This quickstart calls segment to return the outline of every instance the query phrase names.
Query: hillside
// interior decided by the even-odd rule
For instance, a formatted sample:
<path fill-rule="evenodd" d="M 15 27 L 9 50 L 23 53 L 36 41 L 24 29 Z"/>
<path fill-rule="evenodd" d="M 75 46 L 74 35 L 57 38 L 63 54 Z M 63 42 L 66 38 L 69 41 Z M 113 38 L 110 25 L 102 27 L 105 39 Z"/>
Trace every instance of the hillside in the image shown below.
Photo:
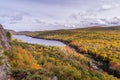
<path fill-rule="evenodd" d="M 114 27 L 92 27 L 79 29 L 69 30 L 61 30 L 47 31 L 43 31 L 31 32 L 28 36 L 36 37 L 37 38 L 52 39 L 59 40 L 64 42 L 71 47 L 75 49 L 76 49 L 76 51 L 83 54 L 87 54 L 87 56 L 91 56 L 95 60 L 97 60 L 103 63 L 101 66 L 99 66 L 103 71 L 108 73 L 109 74 L 113 75 L 119 78 L 120 78 L 120 56 L 119 58 L 120 52 L 120 27 L 118 26 Z"/>
<path fill-rule="evenodd" d="M 25 43 L 18 40 L 13 40 L 11 44 L 12 48 L 11 47 L 10 51 L 6 51 L 5 53 L 8 57 L 8 61 L 10 62 L 11 66 L 12 76 L 17 80 L 120 80 L 115 77 L 111 75 L 109 75 L 101 70 L 100 69 L 96 69 L 94 63 L 90 63 L 88 59 L 82 55 L 73 50 L 68 46 L 62 47 L 55 47 L 39 45 Z"/>

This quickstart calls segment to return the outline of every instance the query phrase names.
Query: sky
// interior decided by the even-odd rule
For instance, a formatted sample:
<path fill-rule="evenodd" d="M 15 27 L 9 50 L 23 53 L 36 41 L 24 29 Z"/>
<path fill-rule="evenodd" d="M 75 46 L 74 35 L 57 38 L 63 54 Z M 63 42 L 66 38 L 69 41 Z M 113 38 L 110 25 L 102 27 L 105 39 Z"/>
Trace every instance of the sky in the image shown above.
<path fill-rule="evenodd" d="M 85 27 L 94 26 L 109 26 L 120 25 L 120 0 L 0 0 L 0 24 L 1 24 L 7 29 L 12 29 L 18 31 L 37 31 L 46 30 L 63 29 L 68 29 Z"/>

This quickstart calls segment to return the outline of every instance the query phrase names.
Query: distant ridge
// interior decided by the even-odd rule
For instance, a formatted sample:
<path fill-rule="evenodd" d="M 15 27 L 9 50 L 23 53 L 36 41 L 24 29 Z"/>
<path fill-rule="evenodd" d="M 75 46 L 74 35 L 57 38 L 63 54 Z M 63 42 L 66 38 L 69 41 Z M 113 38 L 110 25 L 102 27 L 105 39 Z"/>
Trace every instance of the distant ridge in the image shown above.
<path fill-rule="evenodd" d="M 106 27 L 98 26 L 94 26 L 92 27 L 80 28 L 78 30 L 84 30 L 97 31 L 102 31 L 115 30 L 120 30 L 120 26 L 114 26 Z M 78 29 L 74 29 L 76 30 Z"/>
<path fill-rule="evenodd" d="M 120 26 L 111 26 L 107 27 L 99 26 L 93 26 L 91 27 L 80 28 L 70 29 L 64 29 L 52 30 L 38 31 L 24 31 L 14 32 L 14 34 L 19 35 L 26 35 L 32 32 L 50 32 L 63 31 L 67 31 L 70 30 L 68 31 L 76 30 L 74 31 L 78 30 L 82 30 L 95 31 L 107 31 L 116 30 L 120 30 Z"/>

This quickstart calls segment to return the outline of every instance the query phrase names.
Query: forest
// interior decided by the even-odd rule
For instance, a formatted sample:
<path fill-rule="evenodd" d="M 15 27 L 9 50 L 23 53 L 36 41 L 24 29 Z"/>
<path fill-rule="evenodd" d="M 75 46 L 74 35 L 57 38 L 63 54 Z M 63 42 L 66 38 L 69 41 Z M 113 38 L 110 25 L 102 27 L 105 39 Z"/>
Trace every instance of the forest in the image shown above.
<path fill-rule="evenodd" d="M 69 30 L 62 30 L 46 31 L 38 31 L 29 33 L 28 36 L 31 36 L 37 38 L 52 39 L 62 41 L 68 45 L 69 46 L 75 49 L 76 49 L 77 52 L 82 54 L 86 54 L 93 57 L 96 60 L 106 63 L 108 65 L 104 65 L 104 66 L 103 70 L 119 78 L 120 74 L 120 27 L 118 26 L 114 27 L 95 27 L 85 28 Z"/>
<path fill-rule="evenodd" d="M 105 72 L 98 70 L 94 69 L 90 64 L 88 59 L 81 54 L 78 53 L 70 49 L 69 46 L 61 47 L 43 46 L 44 45 L 31 44 L 22 42 L 21 40 L 13 39 L 10 44 L 11 44 L 11 49 L 4 52 L 4 53 L 8 58 L 8 60 L 11 66 L 11 76 L 15 78 L 15 80 L 52 80 L 56 79 L 61 80 L 120 80 L 112 75 L 110 75 Z"/>

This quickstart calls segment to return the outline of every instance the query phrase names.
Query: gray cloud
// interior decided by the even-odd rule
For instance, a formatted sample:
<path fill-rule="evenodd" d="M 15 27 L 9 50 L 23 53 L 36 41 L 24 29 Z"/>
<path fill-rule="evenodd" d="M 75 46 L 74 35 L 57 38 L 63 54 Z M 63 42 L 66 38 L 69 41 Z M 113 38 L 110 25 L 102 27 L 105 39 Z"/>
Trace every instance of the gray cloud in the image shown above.
<path fill-rule="evenodd" d="M 17 30 L 22 30 L 24 29 L 33 30 L 34 27 L 34 30 L 45 29 L 63 28 L 76 27 L 84 26 L 109 24 L 118 24 L 119 19 L 114 19 L 114 17 L 119 16 L 120 10 L 119 8 L 120 0 L 81 0 L 1 0 L 0 7 L 1 10 L 0 15 L 0 23 L 4 24 L 8 28 L 14 29 Z M 110 17 L 112 19 L 107 19 L 106 17 Z M 103 20 L 104 19 L 106 20 Z"/>

